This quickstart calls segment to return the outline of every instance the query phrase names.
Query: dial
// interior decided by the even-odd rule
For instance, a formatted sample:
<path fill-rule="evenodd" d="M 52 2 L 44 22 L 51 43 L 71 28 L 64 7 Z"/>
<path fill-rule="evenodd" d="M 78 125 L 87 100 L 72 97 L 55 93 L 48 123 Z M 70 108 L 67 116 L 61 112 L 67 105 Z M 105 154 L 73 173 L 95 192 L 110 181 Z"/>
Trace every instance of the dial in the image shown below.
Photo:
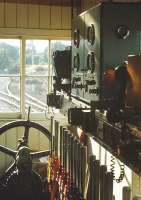
<path fill-rule="evenodd" d="M 79 47 L 80 41 L 80 33 L 78 29 L 77 28 L 74 32 L 74 37 L 73 35 L 74 41 L 74 45 L 77 49 Z"/>
<path fill-rule="evenodd" d="M 119 25 L 116 31 L 117 37 L 121 39 L 125 39 L 130 35 L 130 31 L 128 27 L 124 25 L 120 25 L 120 27 Z"/>
<path fill-rule="evenodd" d="M 74 69 L 76 69 L 78 71 L 80 67 L 80 58 L 78 52 L 74 57 L 73 61 L 73 65 Z"/>
<path fill-rule="evenodd" d="M 87 32 L 87 38 L 88 42 L 92 45 L 94 45 L 95 41 L 95 28 L 93 24 L 92 23 L 89 27 L 88 25 Z"/>
<path fill-rule="evenodd" d="M 93 73 L 95 69 L 95 57 L 94 52 L 90 52 L 92 53 L 88 53 L 87 58 L 87 69 L 92 71 L 90 72 Z"/>

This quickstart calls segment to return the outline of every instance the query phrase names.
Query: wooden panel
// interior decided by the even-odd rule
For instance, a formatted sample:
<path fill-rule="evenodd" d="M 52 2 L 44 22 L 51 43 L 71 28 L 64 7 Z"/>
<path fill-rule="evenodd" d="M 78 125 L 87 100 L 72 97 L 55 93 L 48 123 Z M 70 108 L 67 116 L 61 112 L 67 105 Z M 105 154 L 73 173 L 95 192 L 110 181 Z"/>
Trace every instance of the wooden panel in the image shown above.
<path fill-rule="evenodd" d="M 4 27 L 4 3 L 0 3 L 0 27 Z"/>
<path fill-rule="evenodd" d="M 39 28 L 39 5 L 33 5 L 29 4 L 28 7 L 28 28 Z"/>
<path fill-rule="evenodd" d="M 16 28 L 8 28 L 10 29 L 1 28 L 0 31 L 1 35 L 8 35 L 6 34 L 13 35 L 24 35 L 37 36 L 38 39 L 38 36 L 44 36 L 48 38 L 49 39 L 62 39 L 66 38 L 67 39 L 71 39 L 71 30 L 65 30 L 57 29 L 59 30 L 50 29 L 46 30 L 48 29 L 32 29 Z"/>
<path fill-rule="evenodd" d="M 16 132 L 16 128 L 11 128 L 13 129 L 10 129 L 6 132 L 5 132 L 4 136 L 5 134 L 5 145 L 9 148 L 16 150 L 17 146 L 16 143 L 17 137 Z"/>
<path fill-rule="evenodd" d="M 41 4 L 40 9 L 40 28 L 49 28 L 50 26 L 50 6 L 44 6 L 46 5 L 42 6 Z"/>
<path fill-rule="evenodd" d="M 61 7 L 59 6 L 60 7 L 55 6 L 51 6 L 51 28 L 54 29 L 60 29 L 62 23 L 61 20 Z"/>
<path fill-rule="evenodd" d="M 39 136 L 40 138 L 39 131 L 36 129 L 32 128 L 30 129 L 29 142 L 29 147 L 33 150 L 38 151 L 40 147 L 40 143 L 39 138 L 40 140 Z"/>
<path fill-rule="evenodd" d="M 26 28 L 27 28 L 27 23 L 28 25 L 27 18 L 27 5 L 25 4 L 17 4 L 17 27 Z"/>
<path fill-rule="evenodd" d="M 11 149 L 16 150 L 17 146 L 16 148 L 16 138 L 17 140 L 16 133 L 16 128 L 12 128 L 14 129 L 9 129 L 9 131 L 8 131 L 4 134 L 5 136 L 5 146 Z M 6 155 L 6 168 L 7 168 L 13 163 L 14 159 L 10 156 Z"/>
<path fill-rule="evenodd" d="M 70 0 L 60 0 L 62 1 L 56 0 L 18 0 L 20 4 L 21 3 L 29 4 L 27 3 L 33 4 L 37 4 L 39 3 L 41 5 L 48 5 L 52 4 L 51 5 L 59 6 L 63 5 L 61 6 L 71 6 L 71 4 L 72 4 Z M 81 0 L 72 0 L 74 1 L 74 5 L 76 6 L 80 6 L 81 4 Z M 15 3 L 18 1 L 16 0 L 0 0 L 0 2 L 4 2 Z"/>
<path fill-rule="evenodd" d="M 77 8 L 73 8 L 73 19 L 75 19 L 77 17 L 78 13 Z"/>
<path fill-rule="evenodd" d="M 67 7 L 62 7 L 62 27 L 60 28 L 65 29 L 71 29 L 71 8 Z"/>
<path fill-rule="evenodd" d="M 40 150 L 50 150 L 51 146 L 50 148 L 50 142 L 46 136 L 42 134 L 40 134 Z M 51 127 L 50 126 L 50 121 L 45 121 L 47 122 L 41 121 L 43 122 L 40 121 L 39 123 L 43 126 L 47 128 L 49 132 L 50 130 Z"/>
<path fill-rule="evenodd" d="M 50 148 L 50 143 L 48 139 L 45 135 L 41 134 L 40 135 L 40 150 L 49 150 Z"/>
<path fill-rule="evenodd" d="M 6 3 L 4 7 L 4 3 L 0 3 L 0 27 L 19 28 L 30 28 L 30 29 L 34 28 L 39 29 L 37 28 L 46 29 L 71 29 L 71 7 L 51 6 L 52 7 L 45 5 L 40 5 L 22 4 L 18 2 L 17 4 L 11 3 Z"/>
<path fill-rule="evenodd" d="M 17 14 L 16 9 L 16 4 L 8 3 L 7 3 L 5 5 L 5 26 L 8 27 L 16 27 L 16 12 Z"/>
<path fill-rule="evenodd" d="M 23 127 L 20 127 L 16 128 L 17 141 L 15 142 L 18 144 L 17 140 L 18 142 L 18 140 L 22 138 L 24 132 L 24 128 Z"/>

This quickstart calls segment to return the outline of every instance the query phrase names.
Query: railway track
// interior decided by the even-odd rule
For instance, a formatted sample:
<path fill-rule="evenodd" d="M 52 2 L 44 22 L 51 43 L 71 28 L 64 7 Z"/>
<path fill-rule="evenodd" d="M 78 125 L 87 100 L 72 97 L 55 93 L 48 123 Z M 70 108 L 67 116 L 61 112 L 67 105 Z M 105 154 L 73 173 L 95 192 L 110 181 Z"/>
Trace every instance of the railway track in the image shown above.
<path fill-rule="evenodd" d="M 0 100 L 11 106 L 12 106 L 17 109 L 18 108 L 19 110 L 20 106 L 20 101 L 17 97 L 13 96 L 11 96 L 8 94 L 4 92 L 1 92 L 0 90 Z"/>
<path fill-rule="evenodd" d="M 10 93 L 8 94 L 4 92 L 0 92 L 0 101 L 4 102 L 5 103 L 9 105 L 7 106 L 12 106 L 14 110 L 20 109 L 20 100 L 19 98 L 15 96 Z M 32 111 L 35 112 L 44 112 L 46 109 L 46 104 L 42 103 L 42 102 L 35 98 L 34 98 L 28 94 L 26 94 L 26 105 L 27 107 L 30 106 L 32 107 Z"/>

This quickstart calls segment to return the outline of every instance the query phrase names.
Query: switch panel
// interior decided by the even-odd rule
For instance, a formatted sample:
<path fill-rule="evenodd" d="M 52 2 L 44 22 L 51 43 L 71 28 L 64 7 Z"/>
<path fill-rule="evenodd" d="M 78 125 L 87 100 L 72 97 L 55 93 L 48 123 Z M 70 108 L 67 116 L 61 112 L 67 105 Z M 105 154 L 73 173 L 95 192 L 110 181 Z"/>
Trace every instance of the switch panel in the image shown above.
<path fill-rule="evenodd" d="M 81 77 L 83 88 L 83 93 L 81 87 L 72 90 L 72 94 L 81 97 L 85 101 L 89 103 L 93 101 L 114 99 L 119 95 L 117 90 L 118 86 L 114 84 L 114 71 L 118 66 L 122 66 L 124 62 L 128 59 L 128 55 L 140 55 L 140 37 L 141 25 L 140 21 L 141 17 L 141 3 L 120 3 L 104 2 L 88 10 L 77 17 L 73 24 L 73 28 L 72 57 L 72 77 L 80 75 Z M 110 68 L 112 70 L 109 72 Z"/>
<path fill-rule="evenodd" d="M 72 37 L 72 80 L 71 85 L 72 91 L 71 89 L 71 94 L 77 98 L 82 99 L 83 97 L 84 91 L 83 87 L 84 83 L 83 65 L 84 49 L 84 26 L 85 28 L 84 21 L 84 15 L 81 15 L 76 18 L 78 19 L 73 22 Z"/>

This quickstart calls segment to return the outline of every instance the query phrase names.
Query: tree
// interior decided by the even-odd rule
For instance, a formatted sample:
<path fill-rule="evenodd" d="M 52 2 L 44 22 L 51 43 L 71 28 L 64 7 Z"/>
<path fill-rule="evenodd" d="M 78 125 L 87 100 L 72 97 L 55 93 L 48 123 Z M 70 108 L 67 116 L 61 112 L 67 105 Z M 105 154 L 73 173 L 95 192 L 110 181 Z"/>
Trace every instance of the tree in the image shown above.
<path fill-rule="evenodd" d="M 3 74 L 15 74 L 19 73 L 19 48 L 15 46 L 10 45 L 5 43 L 0 43 L 0 73 Z"/>
<path fill-rule="evenodd" d="M 57 50 L 61 50 L 59 51 L 65 50 L 66 45 L 59 41 L 57 41 L 56 43 L 55 41 L 52 51 Z"/>

